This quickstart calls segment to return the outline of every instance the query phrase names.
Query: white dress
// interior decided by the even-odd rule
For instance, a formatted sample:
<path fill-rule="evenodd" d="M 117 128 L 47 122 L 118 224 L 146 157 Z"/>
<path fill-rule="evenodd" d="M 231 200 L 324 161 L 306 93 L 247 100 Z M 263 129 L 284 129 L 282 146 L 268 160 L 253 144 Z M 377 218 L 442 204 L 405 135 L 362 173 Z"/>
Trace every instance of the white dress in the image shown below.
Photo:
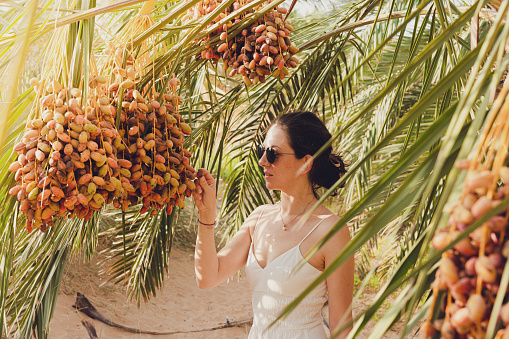
<path fill-rule="evenodd" d="M 296 308 L 284 319 L 280 320 L 270 328 L 267 328 L 279 315 L 286 306 L 291 302 L 319 276 L 322 272 L 306 262 L 297 272 L 292 272 L 294 268 L 299 267 L 302 263 L 303 257 L 300 251 L 300 245 L 316 228 L 324 219 L 322 219 L 296 246 L 283 253 L 272 261 L 264 269 L 260 266 L 253 252 L 253 244 L 251 244 L 246 265 L 246 276 L 253 290 L 252 300 L 253 312 L 253 325 L 249 334 L 250 339 L 258 338 L 299 339 L 314 339 L 327 338 L 322 322 L 321 310 L 326 300 L 327 290 L 325 280 L 302 300 Z M 263 209 L 257 222 L 263 213 Z"/>

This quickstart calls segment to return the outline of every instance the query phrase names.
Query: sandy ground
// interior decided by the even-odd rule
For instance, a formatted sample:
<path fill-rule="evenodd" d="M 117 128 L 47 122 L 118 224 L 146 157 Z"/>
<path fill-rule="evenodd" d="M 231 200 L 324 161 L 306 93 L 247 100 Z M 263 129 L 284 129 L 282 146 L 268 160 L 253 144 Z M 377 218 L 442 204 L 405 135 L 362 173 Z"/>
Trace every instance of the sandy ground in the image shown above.
<path fill-rule="evenodd" d="M 95 328 L 99 338 L 196 338 L 247 338 L 248 326 L 194 333 L 156 336 L 128 333 L 106 325 L 75 310 L 72 306 L 75 300 L 75 292 L 78 291 L 85 295 L 102 314 L 113 321 L 129 327 L 161 332 L 205 329 L 226 324 L 226 316 L 232 321 L 251 319 L 251 308 L 249 287 L 245 280 L 231 281 L 211 290 L 202 290 L 197 287 L 194 276 L 194 264 L 192 254 L 176 249 L 172 249 L 169 265 L 169 274 L 165 280 L 165 286 L 158 292 L 157 296 L 146 303 L 142 303 L 139 309 L 135 303 L 128 303 L 124 289 L 118 286 L 100 279 L 97 273 L 100 269 L 92 263 L 79 263 L 78 270 L 73 270 L 74 263 L 66 273 L 51 325 L 51 338 L 89 338 L 81 320 L 88 320 Z"/>
<path fill-rule="evenodd" d="M 92 324 L 96 330 L 99 338 L 140 338 L 248 338 L 249 324 L 225 329 L 168 335 L 154 335 L 128 333 L 104 324 L 77 311 L 72 307 L 77 290 L 85 295 L 102 314 L 113 321 L 129 327 L 161 332 L 176 331 L 189 331 L 207 329 L 226 324 L 226 317 L 231 321 L 249 320 L 252 316 L 251 303 L 251 292 L 246 279 L 234 279 L 211 290 L 200 290 L 195 283 L 193 253 L 174 248 L 171 253 L 169 267 L 169 274 L 165 281 L 165 286 L 158 292 L 157 296 L 138 308 L 135 303 L 129 303 L 126 299 L 125 291 L 117 285 L 101 280 L 97 263 L 101 259 L 99 254 L 89 262 L 83 262 L 72 260 L 66 271 L 51 326 L 51 338 L 90 338 L 81 321 L 86 320 Z M 400 338 L 396 330 L 384 336 L 388 338 Z M 366 306 L 361 303 L 355 307 L 354 314 Z M 365 338 L 370 333 L 371 325 L 363 333 L 361 338 Z M 323 313 L 328 313 L 325 306 Z M 370 299 L 367 295 L 366 302 Z"/>

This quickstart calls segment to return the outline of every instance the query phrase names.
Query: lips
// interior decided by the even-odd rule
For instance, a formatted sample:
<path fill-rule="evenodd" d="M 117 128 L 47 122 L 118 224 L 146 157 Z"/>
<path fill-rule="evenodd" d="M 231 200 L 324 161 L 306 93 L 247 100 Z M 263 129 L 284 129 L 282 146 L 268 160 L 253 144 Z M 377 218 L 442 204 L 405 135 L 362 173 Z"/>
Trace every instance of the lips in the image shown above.
<path fill-rule="evenodd" d="M 267 177 L 273 176 L 267 172 L 264 172 L 264 176 Z"/>

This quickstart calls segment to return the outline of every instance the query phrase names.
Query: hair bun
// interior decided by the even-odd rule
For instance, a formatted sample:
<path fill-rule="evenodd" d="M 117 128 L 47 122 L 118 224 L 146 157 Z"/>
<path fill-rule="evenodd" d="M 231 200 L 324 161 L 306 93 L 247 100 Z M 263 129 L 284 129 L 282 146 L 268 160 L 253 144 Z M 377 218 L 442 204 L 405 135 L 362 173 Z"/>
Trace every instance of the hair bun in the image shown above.
<path fill-rule="evenodd" d="M 322 162 L 318 160 L 313 175 L 315 185 L 321 186 L 326 188 L 330 188 L 347 172 L 346 167 L 347 166 L 340 155 L 335 153 L 331 152 L 328 157 L 328 161 Z"/>
<path fill-rule="evenodd" d="M 331 152 L 330 156 L 329 154 L 329 159 L 332 164 L 333 165 L 337 168 L 338 168 L 340 177 L 347 172 L 346 165 L 347 167 L 347 165 L 340 154 L 335 154 Z"/>

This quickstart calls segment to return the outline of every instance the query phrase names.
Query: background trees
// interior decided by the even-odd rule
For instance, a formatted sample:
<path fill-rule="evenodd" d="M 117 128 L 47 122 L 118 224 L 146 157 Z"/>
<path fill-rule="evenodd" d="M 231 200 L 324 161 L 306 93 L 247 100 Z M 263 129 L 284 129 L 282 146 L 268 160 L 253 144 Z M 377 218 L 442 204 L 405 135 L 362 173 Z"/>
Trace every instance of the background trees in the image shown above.
<path fill-rule="evenodd" d="M 195 43 L 208 29 L 206 18 L 200 23 L 181 23 L 184 12 L 198 1 L 159 1 L 155 3 L 150 15 L 154 22 L 132 38 L 133 48 L 144 45 L 159 51 L 150 64 L 160 75 L 160 82 L 174 72 L 182 81 L 183 115 L 194 128 L 191 140 L 195 168 L 204 167 L 225 178 L 221 216 L 225 237 L 233 235 L 247 215 L 258 205 L 278 198 L 265 190 L 255 155 L 255 145 L 262 141 L 265 129 L 277 115 L 295 109 L 312 110 L 322 117 L 333 133 L 333 144 L 351 164 L 348 172 L 335 186 L 346 184 L 339 197 L 329 198 L 332 190 L 325 192 L 322 199 L 342 216 L 333 232 L 350 225 L 354 237 L 322 279 L 350 255 L 359 253 L 358 273 L 364 276 L 383 273 L 385 282 L 372 306 L 356 321 L 352 337 L 373 315 L 388 295 L 396 294 L 396 301 L 379 322 L 372 336 L 379 337 L 396 321 L 404 319 L 404 335 L 415 329 L 429 307 L 428 291 L 440 253 L 430 249 L 433 232 L 448 220 L 442 208 L 458 190 L 462 180 L 453 165 L 456 159 L 466 158 L 478 140 L 478 134 L 505 79 L 508 60 L 505 49 L 509 28 L 506 24 L 508 4 L 500 1 L 476 1 L 471 4 L 459 1 L 369 0 L 352 3 L 300 3 L 290 18 L 295 29 L 291 42 L 300 48 L 298 68 L 282 81 L 269 77 L 266 83 L 248 87 L 237 79 L 226 79 L 221 67 L 194 57 L 204 48 Z M 128 0 L 114 3 L 33 1 L 13 2 L 3 11 L 0 34 L 2 83 L 2 119 L 0 161 L 0 242 L 0 328 L 8 335 L 27 337 L 33 331 L 39 337 L 46 337 L 64 265 L 68 256 L 79 250 L 87 257 L 95 251 L 99 231 L 109 232 L 120 239 L 110 250 L 117 260 L 112 274 L 115 279 L 128 285 L 132 297 L 140 301 L 153 295 L 162 282 L 175 225 L 175 216 L 139 216 L 134 209 L 122 217 L 117 211 L 106 211 L 89 222 L 68 219 L 46 233 L 26 234 L 15 199 L 7 193 L 14 180 L 7 170 L 14 157 L 11 151 L 22 132 L 35 94 L 27 85 L 29 77 L 40 75 L 47 64 L 40 64 L 40 49 L 47 48 L 47 56 L 57 58 L 78 82 L 89 70 L 88 57 L 102 50 L 140 10 L 142 1 Z M 48 38 L 58 26 L 67 32 L 57 42 Z M 54 56 L 55 44 L 62 50 L 62 56 Z M 369 256 L 372 252 L 380 253 L 375 261 Z"/>

